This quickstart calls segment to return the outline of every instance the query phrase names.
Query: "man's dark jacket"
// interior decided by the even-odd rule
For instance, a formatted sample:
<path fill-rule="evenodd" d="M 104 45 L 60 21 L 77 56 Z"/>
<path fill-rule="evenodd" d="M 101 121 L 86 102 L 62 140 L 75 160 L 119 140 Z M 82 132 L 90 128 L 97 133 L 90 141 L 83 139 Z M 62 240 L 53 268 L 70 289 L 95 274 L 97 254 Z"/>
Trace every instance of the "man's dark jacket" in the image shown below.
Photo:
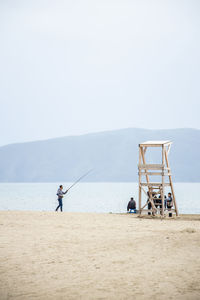
<path fill-rule="evenodd" d="M 135 200 L 130 200 L 127 207 L 127 211 L 130 209 L 136 209 L 136 204 Z"/>

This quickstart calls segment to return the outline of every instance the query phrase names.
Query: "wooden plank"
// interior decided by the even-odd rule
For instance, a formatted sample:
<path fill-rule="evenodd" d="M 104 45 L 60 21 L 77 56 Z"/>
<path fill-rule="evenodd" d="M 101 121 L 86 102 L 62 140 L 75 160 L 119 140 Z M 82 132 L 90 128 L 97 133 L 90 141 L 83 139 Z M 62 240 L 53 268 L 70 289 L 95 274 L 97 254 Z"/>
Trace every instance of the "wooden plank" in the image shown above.
<path fill-rule="evenodd" d="M 139 146 L 152 147 L 159 147 L 159 146 L 171 144 L 172 142 L 168 140 L 167 141 L 165 140 L 163 141 L 147 141 L 139 144 Z"/>
<path fill-rule="evenodd" d="M 141 208 L 141 212 L 148 204 L 148 202 L 144 203 L 146 204 Z"/>
<path fill-rule="evenodd" d="M 168 156 L 171 148 L 171 144 L 169 144 L 168 147 L 167 152 L 167 156 Z"/>
<path fill-rule="evenodd" d="M 160 196 L 160 191 L 157 191 L 156 193 L 155 189 L 159 189 L 158 190 L 160 189 L 158 188 L 153 187 L 153 192 L 156 196 L 157 195 L 159 194 Z M 157 199 L 158 199 L 158 198 L 157 197 Z"/>
<path fill-rule="evenodd" d="M 144 169 L 159 170 L 163 170 L 165 167 L 165 165 L 159 164 L 138 164 L 138 168 L 140 169 Z"/>
<path fill-rule="evenodd" d="M 148 147 L 162 147 L 162 144 L 140 144 L 140 146 L 142 146 L 145 147 L 143 146 Z"/>
<path fill-rule="evenodd" d="M 145 193 L 148 198 L 148 195 L 144 188 L 141 186 L 142 191 Z"/>
<path fill-rule="evenodd" d="M 145 164 L 146 166 L 145 159 L 145 155 L 143 151 L 143 147 L 140 147 L 141 151 L 141 155 L 143 163 L 143 167 L 144 165 L 145 167 L 145 171 L 147 171 L 146 168 Z M 146 178 L 147 184 L 149 182 L 149 178 L 147 174 L 146 176 Z M 141 165 L 142 165 L 142 164 L 138 164 Z"/>
<path fill-rule="evenodd" d="M 145 169 L 154 170 L 158 171 L 156 170 L 170 171 L 170 168 L 165 167 L 165 166 L 153 164 L 141 164 L 139 165 L 138 163 L 138 169 L 142 170 Z"/>
<path fill-rule="evenodd" d="M 150 176 L 155 176 L 153 175 L 162 176 L 163 174 L 163 173 L 159 172 L 142 172 L 139 174 L 143 175 L 147 175 L 146 174 Z M 164 173 L 164 177 L 165 176 L 168 176 L 172 174 L 170 173 Z"/>
<path fill-rule="evenodd" d="M 162 175 L 162 172 L 142 172 L 139 174 L 144 175 L 158 175 L 158 176 Z M 167 175 L 168 175 L 168 174 L 167 173 Z"/>
<path fill-rule="evenodd" d="M 148 186 L 148 185 L 153 187 L 153 186 L 157 187 L 156 186 L 162 187 L 162 183 L 156 183 L 158 182 L 154 183 L 141 183 L 141 186 Z M 169 183 L 164 183 L 164 186 L 171 186 L 171 184 Z"/>
<path fill-rule="evenodd" d="M 175 209 L 173 209 L 170 211 L 166 210 L 164 211 L 166 214 L 171 212 L 174 213 L 175 213 Z M 141 211 L 146 212 L 152 212 L 152 210 L 146 209 L 145 208 Z M 158 213 L 159 211 L 160 213 L 160 209 L 156 209 Z"/>

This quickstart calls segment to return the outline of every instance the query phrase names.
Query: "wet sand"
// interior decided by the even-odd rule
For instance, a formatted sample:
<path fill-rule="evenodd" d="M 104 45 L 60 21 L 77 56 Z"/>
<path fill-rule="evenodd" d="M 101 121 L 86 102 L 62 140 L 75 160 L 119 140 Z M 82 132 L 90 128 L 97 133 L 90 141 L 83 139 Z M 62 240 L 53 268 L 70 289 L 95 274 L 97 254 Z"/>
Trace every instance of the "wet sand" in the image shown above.
<path fill-rule="evenodd" d="M 138 218 L 133 214 L 106 214 L 84 213 L 27 212 L 12 212 L 0 211 L 0 299 L 119 299 L 200 299 L 200 215 L 186 215 L 176 219 L 164 219 Z"/>

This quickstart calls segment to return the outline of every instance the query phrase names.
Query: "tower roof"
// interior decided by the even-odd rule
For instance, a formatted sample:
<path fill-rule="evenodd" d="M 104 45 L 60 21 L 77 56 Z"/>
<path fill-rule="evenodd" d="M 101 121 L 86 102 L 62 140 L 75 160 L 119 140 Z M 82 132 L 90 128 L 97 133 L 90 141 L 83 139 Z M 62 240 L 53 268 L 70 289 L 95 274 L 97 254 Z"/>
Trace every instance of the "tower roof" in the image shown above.
<path fill-rule="evenodd" d="M 147 141 L 139 144 L 139 146 L 153 146 L 151 147 L 156 146 L 168 145 L 172 143 L 170 140 L 161 140 L 159 141 Z"/>

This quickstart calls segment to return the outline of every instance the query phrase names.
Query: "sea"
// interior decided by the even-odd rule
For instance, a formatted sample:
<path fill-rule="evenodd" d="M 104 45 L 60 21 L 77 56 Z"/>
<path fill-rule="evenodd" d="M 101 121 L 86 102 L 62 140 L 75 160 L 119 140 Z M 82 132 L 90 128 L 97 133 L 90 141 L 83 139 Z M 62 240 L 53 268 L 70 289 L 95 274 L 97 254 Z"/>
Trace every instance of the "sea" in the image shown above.
<path fill-rule="evenodd" d="M 134 197 L 138 206 L 138 183 L 90 183 L 82 182 L 74 186 L 65 196 L 63 200 L 63 211 L 68 212 L 85 212 L 108 213 L 122 213 L 126 212 L 127 204 L 131 196 Z M 61 183 L 0 183 L 0 210 L 41 211 L 54 211 L 58 203 L 56 194 L 58 188 Z M 190 214 L 200 214 L 200 183 L 175 183 L 174 187 L 179 213 Z M 62 183 L 65 191 L 72 183 Z M 143 195 L 143 203 L 147 202 L 146 201 L 145 195 Z"/>

